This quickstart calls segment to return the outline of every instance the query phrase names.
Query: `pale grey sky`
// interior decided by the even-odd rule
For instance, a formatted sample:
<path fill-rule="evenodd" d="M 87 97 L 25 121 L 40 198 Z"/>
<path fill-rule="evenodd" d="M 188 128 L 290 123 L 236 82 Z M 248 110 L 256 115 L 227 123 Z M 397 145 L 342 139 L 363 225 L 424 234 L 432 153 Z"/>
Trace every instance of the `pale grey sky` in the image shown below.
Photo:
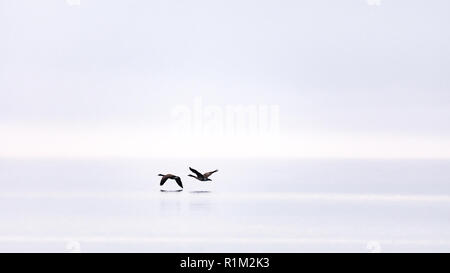
<path fill-rule="evenodd" d="M 380 149 L 371 147 L 372 139 L 380 137 L 383 149 L 377 155 L 386 156 L 400 144 L 418 138 L 418 142 L 400 149 L 398 155 L 409 156 L 405 151 L 419 147 L 415 156 L 450 156 L 450 59 L 449 2 L 444 0 L 381 0 L 379 6 L 369 5 L 366 0 L 252 1 L 247 0 L 210 1 L 131 1 L 81 0 L 79 5 L 70 5 L 65 0 L 0 0 L 0 125 L 3 156 L 24 155 L 39 143 L 48 148 L 31 152 L 34 156 L 51 149 L 53 141 L 45 132 L 57 132 L 64 147 L 73 143 L 74 131 L 102 142 L 102 135 L 116 136 L 124 130 L 157 134 L 162 138 L 169 133 L 172 121 L 171 110 L 175 105 L 191 105 L 198 96 L 208 105 L 279 105 L 282 137 L 294 139 L 300 135 L 316 140 L 318 135 L 326 144 L 340 138 L 344 141 L 323 149 L 323 143 L 307 145 L 311 155 L 339 155 L 355 142 L 361 141 L 361 156 L 371 156 Z M 133 154 L 124 143 L 115 155 Z M 301 155 L 304 148 L 293 152 L 277 152 L 278 155 Z M 99 146 L 94 142 L 78 142 L 78 147 Z M 103 151 L 110 150 L 118 140 L 114 139 Z M 267 148 L 276 151 L 279 147 L 276 143 Z M 237 139 L 231 142 L 235 145 L 246 141 Z M 151 148 L 144 155 L 153 155 Z M 352 150 L 342 156 L 354 155 Z M 93 127 L 97 131 L 89 135 Z"/>

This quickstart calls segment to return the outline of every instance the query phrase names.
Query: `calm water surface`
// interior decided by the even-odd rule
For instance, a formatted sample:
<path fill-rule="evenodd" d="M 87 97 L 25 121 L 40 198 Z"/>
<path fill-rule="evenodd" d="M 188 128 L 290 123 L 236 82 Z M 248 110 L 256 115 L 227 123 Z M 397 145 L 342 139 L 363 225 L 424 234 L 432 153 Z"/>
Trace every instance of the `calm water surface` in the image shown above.
<path fill-rule="evenodd" d="M 39 251 L 64 252 L 71 251 L 94 252 L 98 251 L 169 252 L 292 252 L 313 251 L 317 252 L 344 251 L 358 252 L 435 251 L 450 252 L 450 161 L 388 160 L 215 160 L 90 160 L 6 160 L 0 160 L 0 251 Z M 218 168 L 219 172 L 212 176 L 213 183 L 200 183 L 187 176 L 189 165 L 205 172 Z M 161 191 L 157 174 L 170 172 L 181 175 L 185 189 L 177 193 L 175 183 L 169 181 Z"/>

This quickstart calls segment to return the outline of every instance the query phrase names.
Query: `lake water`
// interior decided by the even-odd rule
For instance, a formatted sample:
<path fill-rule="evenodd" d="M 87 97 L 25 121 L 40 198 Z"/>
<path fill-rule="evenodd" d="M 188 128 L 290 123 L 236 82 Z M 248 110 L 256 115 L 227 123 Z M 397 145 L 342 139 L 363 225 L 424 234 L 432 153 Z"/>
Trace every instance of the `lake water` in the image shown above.
<path fill-rule="evenodd" d="M 251 159 L 153 160 L 9 160 L 0 160 L 0 252 L 99 252 L 364 252 L 411 252 L 450 252 L 450 160 L 273 160 Z M 184 186 L 182 192 L 172 191 L 178 189 L 174 181 L 169 180 L 161 193 L 157 174 L 170 172 L 181 176 Z M 199 182 L 187 176 L 189 165 L 203 172 L 219 169 L 218 173 L 211 176 L 213 182 Z"/>

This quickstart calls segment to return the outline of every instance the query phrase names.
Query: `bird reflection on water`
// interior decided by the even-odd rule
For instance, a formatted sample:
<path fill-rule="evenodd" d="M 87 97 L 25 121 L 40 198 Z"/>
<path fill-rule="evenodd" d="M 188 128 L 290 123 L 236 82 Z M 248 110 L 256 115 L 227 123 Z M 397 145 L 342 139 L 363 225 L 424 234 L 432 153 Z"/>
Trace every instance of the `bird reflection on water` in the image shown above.
<path fill-rule="evenodd" d="M 195 191 L 190 191 L 190 193 L 195 194 L 206 194 L 211 193 L 211 191 L 205 190 L 199 190 Z"/>
<path fill-rule="evenodd" d="M 161 189 L 160 192 L 169 193 L 182 192 L 183 190 L 182 189 L 174 190 L 167 190 Z"/>

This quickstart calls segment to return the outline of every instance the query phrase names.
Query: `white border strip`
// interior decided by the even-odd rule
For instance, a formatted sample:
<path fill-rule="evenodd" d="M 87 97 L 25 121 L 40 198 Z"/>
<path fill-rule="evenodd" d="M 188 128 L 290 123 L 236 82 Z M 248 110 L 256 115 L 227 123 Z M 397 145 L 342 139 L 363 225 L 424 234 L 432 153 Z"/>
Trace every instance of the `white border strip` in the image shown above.
<path fill-rule="evenodd" d="M 145 200 L 174 199 L 180 200 L 191 199 L 201 199 L 243 201 L 281 201 L 296 201 L 300 202 L 305 201 L 360 202 L 429 202 L 450 203 L 450 195 L 410 195 L 388 194 L 369 194 L 325 193 L 217 193 L 213 192 L 204 194 L 195 194 L 186 190 L 185 192 L 176 192 L 172 193 L 154 192 L 147 193 L 143 192 L 107 192 L 103 193 L 99 192 L 0 192 L 0 199 L 73 199 L 82 198 L 105 199 Z"/>
<path fill-rule="evenodd" d="M 360 239 L 326 238 L 250 238 L 228 237 L 213 238 L 195 237 L 109 237 L 98 236 L 84 237 L 46 237 L 24 236 L 0 236 L 0 243 L 65 243 L 69 242 L 88 243 L 142 243 L 146 244 L 150 243 L 168 243 L 172 244 L 189 243 L 209 243 L 232 244 L 241 243 L 262 244 L 366 244 L 372 241 Z M 385 245 L 433 245 L 450 246 L 450 241 L 446 240 L 377 240 L 373 242 Z"/>

